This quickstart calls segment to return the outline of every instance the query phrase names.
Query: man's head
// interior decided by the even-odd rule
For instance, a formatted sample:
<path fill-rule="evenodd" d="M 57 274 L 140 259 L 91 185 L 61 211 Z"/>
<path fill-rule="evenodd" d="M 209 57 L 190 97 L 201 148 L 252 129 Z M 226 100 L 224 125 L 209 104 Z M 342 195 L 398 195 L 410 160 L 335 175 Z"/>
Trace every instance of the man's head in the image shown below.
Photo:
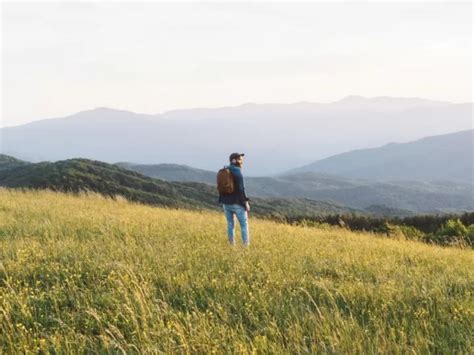
<path fill-rule="evenodd" d="M 245 154 L 243 153 L 233 153 L 229 156 L 229 160 L 231 164 L 241 167 L 243 164 L 243 158 Z"/>

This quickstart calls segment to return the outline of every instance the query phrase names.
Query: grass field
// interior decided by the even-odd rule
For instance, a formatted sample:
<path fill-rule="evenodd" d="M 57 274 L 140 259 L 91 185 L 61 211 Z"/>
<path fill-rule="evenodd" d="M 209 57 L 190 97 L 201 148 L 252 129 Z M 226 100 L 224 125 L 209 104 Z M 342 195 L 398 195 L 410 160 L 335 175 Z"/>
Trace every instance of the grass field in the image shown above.
<path fill-rule="evenodd" d="M 0 189 L 0 352 L 9 353 L 45 352 L 60 353 L 110 352 L 137 353 L 346 353 L 351 354 L 370 353 L 474 353 L 474 253 L 472 249 L 445 248 L 333 228 L 298 227 L 250 218 L 251 248 L 228 247 L 225 235 L 225 221 L 223 213 L 163 209 L 107 199 L 94 195 L 76 197 L 52 192 L 25 192 Z"/>

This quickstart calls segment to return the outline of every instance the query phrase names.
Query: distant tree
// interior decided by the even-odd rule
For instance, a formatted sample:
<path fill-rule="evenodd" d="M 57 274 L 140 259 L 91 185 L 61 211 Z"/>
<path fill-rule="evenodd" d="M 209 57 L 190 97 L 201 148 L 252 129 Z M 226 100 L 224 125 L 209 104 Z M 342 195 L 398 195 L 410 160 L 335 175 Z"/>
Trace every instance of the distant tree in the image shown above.
<path fill-rule="evenodd" d="M 433 236 L 434 241 L 443 244 L 464 243 L 468 243 L 467 237 L 468 233 L 468 228 L 466 228 L 459 218 L 457 219 L 451 219 L 445 222 L 437 232 Z"/>

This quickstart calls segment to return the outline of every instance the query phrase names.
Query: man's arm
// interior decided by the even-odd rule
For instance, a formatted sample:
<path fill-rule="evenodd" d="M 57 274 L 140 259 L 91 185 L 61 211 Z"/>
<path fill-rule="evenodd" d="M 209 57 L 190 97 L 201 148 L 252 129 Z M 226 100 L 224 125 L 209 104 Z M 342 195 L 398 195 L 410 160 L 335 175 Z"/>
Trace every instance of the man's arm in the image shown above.
<path fill-rule="evenodd" d="M 241 184 L 242 191 L 242 198 L 244 199 L 244 203 L 246 211 L 250 211 L 249 200 L 249 199 L 246 194 L 244 183 L 244 180 L 242 176 L 242 186 Z"/>

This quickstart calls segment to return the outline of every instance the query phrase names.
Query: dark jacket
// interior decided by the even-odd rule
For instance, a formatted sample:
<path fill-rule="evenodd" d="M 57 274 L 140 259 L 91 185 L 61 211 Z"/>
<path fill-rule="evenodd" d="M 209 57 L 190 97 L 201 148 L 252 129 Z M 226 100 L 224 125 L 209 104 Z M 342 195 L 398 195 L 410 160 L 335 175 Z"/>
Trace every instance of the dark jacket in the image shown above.
<path fill-rule="evenodd" d="M 226 167 L 231 171 L 234 181 L 234 191 L 232 194 L 224 195 L 219 195 L 218 203 L 229 204 L 239 204 L 245 207 L 245 202 L 250 200 L 249 199 L 246 194 L 245 190 L 244 179 L 241 170 L 241 168 L 232 164 Z"/>

